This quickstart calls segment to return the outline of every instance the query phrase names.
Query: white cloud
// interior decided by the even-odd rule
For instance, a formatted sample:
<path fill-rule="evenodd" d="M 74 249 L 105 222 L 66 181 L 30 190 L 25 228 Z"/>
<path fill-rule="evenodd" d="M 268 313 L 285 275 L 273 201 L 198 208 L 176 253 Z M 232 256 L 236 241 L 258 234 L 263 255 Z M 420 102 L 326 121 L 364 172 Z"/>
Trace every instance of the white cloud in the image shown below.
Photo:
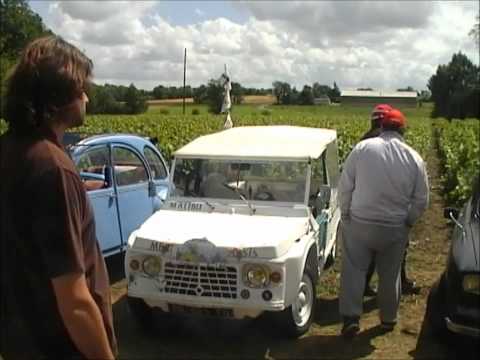
<path fill-rule="evenodd" d="M 221 17 L 179 27 L 157 11 L 154 2 L 109 2 L 63 1 L 50 4 L 48 25 L 55 32 L 78 46 L 94 60 L 97 81 L 127 84 L 133 81 L 138 87 L 151 88 L 159 84 L 180 86 L 183 79 L 183 51 L 187 48 L 187 79 L 191 85 L 196 86 L 220 75 L 224 64 L 228 64 L 233 80 L 245 86 L 257 86 L 270 87 L 274 80 L 287 81 L 298 88 L 314 82 L 331 85 L 335 80 L 340 87 L 400 88 L 410 85 L 418 89 L 424 89 L 429 78 L 440 64 L 448 62 L 454 52 L 462 51 L 478 64 L 478 55 L 468 34 L 478 12 L 478 2 L 409 2 L 404 1 L 278 2 L 233 2 L 234 7 L 251 13 L 250 19 L 241 25 Z M 192 11 L 199 17 L 206 15 L 200 7 Z"/>

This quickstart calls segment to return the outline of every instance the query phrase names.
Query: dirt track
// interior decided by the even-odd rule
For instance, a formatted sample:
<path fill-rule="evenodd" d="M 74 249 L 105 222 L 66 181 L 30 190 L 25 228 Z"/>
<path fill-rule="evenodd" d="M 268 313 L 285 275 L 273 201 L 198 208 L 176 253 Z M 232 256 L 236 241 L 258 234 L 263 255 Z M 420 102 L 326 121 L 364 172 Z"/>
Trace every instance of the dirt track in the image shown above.
<path fill-rule="evenodd" d="M 317 304 L 317 317 L 309 333 L 297 340 L 286 340 L 278 337 L 263 318 L 252 321 L 235 322 L 178 318 L 172 323 L 164 324 L 159 319 L 157 331 L 145 334 L 137 326 L 127 308 L 125 296 L 125 281 L 121 279 L 123 271 L 122 258 L 109 259 L 108 264 L 113 283 L 114 318 L 122 359 L 157 358 L 260 358 L 273 359 L 284 358 L 353 359 L 360 358 L 405 359 L 426 359 L 477 358 L 480 354 L 479 344 L 454 338 L 451 345 L 439 343 L 432 335 L 424 320 L 426 298 L 430 287 L 439 276 L 444 267 L 446 255 L 448 251 L 450 230 L 442 216 L 444 205 L 439 193 L 439 170 L 436 155 L 432 149 L 427 159 L 432 189 L 430 208 L 412 231 L 408 261 L 408 272 L 422 288 L 420 294 L 402 297 L 399 324 L 392 333 L 383 334 L 378 325 L 378 311 L 374 299 L 367 299 L 364 304 L 364 315 L 361 320 L 362 332 L 352 341 L 348 342 L 338 335 L 341 327 L 341 319 L 338 313 L 339 258 L 334 267 L 323 276 Z"/>

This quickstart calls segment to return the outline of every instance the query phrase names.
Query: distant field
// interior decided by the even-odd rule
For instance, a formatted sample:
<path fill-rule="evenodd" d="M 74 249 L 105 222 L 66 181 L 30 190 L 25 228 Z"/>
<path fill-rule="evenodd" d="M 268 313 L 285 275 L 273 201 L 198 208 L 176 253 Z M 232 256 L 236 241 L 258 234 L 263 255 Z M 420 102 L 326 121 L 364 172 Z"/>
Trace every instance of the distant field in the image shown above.
<path fill-rule="evenodd" d="M 183 100 L 182 98 L 176 98 L 174 99 L 169 99 L 155 100 L 151 100 L 147 101 L 147 104 L 150 106 L 169 105 L 172 104 L 180 104 L 184 101 Z M 187 103 L 193 103 L 193 98 L 186 98 L 185 101 Z"/>
<path fill-rule="evenodd" d="M 244 101 L 243 104 L 262 105 L 270 105 L 275 103 L 276 101 L 275 97 L 271 95 L 249 95 L 244 97 Z M 173 99 L 151 100 L 147 101 L 148 105 L 152 107 L 161 106 L 175 105 L 182 104 L 183 100 L 182 98 L 177 98 Z M 187 103 L 192 104 L 194 103 L 193 98 L 186 98 L 185 101 Z"/>
<path fill-rule="evenodd" d="M 273 104 L 276 102 L 276 98 L 272 95 L 250 95 L 244 97 L 244 103 L 247 104 L 261 105 L 263 104 L 268 105 Z"/>

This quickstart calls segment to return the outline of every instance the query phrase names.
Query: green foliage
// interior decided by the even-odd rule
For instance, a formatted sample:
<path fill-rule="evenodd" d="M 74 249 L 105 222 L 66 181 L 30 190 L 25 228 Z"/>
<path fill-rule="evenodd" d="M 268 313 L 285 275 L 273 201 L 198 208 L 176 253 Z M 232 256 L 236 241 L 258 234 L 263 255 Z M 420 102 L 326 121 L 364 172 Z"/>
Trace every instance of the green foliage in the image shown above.
<path fill-rule="evenodd" d="M 88 92 L 89 101 L 87 105 L 87 113 L 92 114 L 120 114 L 125 112 L 124 106 L 116 100 L 112 92 L 108 87 L 92 84 Z"/>
<path fill-rule="evenodd" d="M 199 136 L 221 130 L 225 120 L 223 115 L 214 115 L 201 111 L 200 115 L 182 116 L 182 106 L 170 106 L 168 117 L 152 111 L 145 114 L 134 116 L 128 115 L 106 116 L 89 116 L 84 127 L 79 131 L 99 133 L 113 131 L 139 134 L 151 137 L 157 137 L 165 155 L 169 158 L 173 151 Z M 258 114 L 255 107 L 240 104 L 236 109 L 233 119 L 235 126 L 258 125 L 273 125 L 278 124 L 314 127 L 332 128 L 337 130 L 339 141 L 339 154 L 342 161 L 369 127 L 369 109 L 359 109 L 344 107 L 288 106 L 276 106 L 274 111 L 263 109 Z M 410 126 L 406 134 L 406 141 L 419 151 L 421 155 L 425 155 L 430 146 L 430 136 L 431 124 L 426 111 L 413 110 L 415 111 L 407 114 Z M 189 114 L 195 109 L 199 109 L 198 104 Z"/>
<path fill-rule="evenodd" d="M 206 104 L 207 100 L 207 86 L 206 86 L 202 84 L 202 85 L 195 89 L 194 89 L 193 93 L 193 97 L 194 103 L 199 104 Z"/>
<path fill-rule="evenodd" d="M 432 117 L 445 117 L 448 119 L 457 118 L 464 119 L 468 117 L 473 117 L 480 118 L 480 106 L 479 102 L 480 92 L 480 68 L 472 63 L 463 53 L 454 54 L 449 64 L 445 65 L 439 65 L 435 74 L 430 79 L 428 83 L 428 87 L 432 94 L 431 98 L 434 103 L 434 108 L 432 113 Z"/>
<path fill-rule="evenodd" d="M 0 99 L 3 99 L 6 89 L 6 81 L 8 72 L 16 62 L 17 58 L 25 46 L 34 39 L 45 35 L 52 34 L 43 23 L 39 15 L 31 10 L 26 0 L 0 0 L 0 21 L 1 25 L 0 38 Z M 2 105 L 0 109 L 3 114 L 3 101 L 1 101 Z"/>
<path fill-rule="evenodd" d="M 150 95 L 154 99 L 159 99 L 157 100 L 166 99 L 170 99 L 183 98 L 184 92 L 183 86 L 179 87 L 172 86 L 168 87 L 161 85 L 157 85 L 159 86 L 154 87 Z M 185 97 L 188 98 L 192 97 L 194 89 L 187 85 L 185 88 Z"/>
<path fill-rule="evenodd" d="M 162 115 L 166 115 L 170 114 L 170 112 L 168 108 L 162 108 L 161 107 L 160 112 Z"/>
<path fill-rule="evenodd" d="M 222 85 L 219 80 L 211 79 L 208 84 L 207 91 L 206 100 L 209 107 L 209 111 L 215 114 L 219 114 L 221 110 L 224 97 L 223 93 L 224 89 Z"/>
<path fill-rule="evenodd" d="M 125 97 L 125 112 L 128 114 L 138 114 L 146 112 L 148 106 L 145 98 L 141 93 L 132 83 L 128 88 Z"/>
<path fill-rule="evenodd" d="M 290 84 L 283 82 L 279 81 L 275 81 L 273 84 L 273 92 L 275 97 L 276 97 L 278 105 L 283 104 L 283 105 L 291 103 L 290 102 L 290 98 L 292 90 Z"/>
<path fill-rule="evenodd" d="M 52 34 L 44 25 L 39 15 L 31 10 L 26 0 L 2 0 L 0 3 L 0 16 L 2 27 L 0 34 L 0 52 L 1 56 L 12 60 L 16 59 L 24 47 L 32 40 L 43 35 Z"/>
<path fill-rule="evenodd" d="M 196 108 L 195 108 L 193 109 L 192 110 L 192 115 L 198 115 L 200 114 L 200 110 Z"/>
<path fill-rule="evenodd" d="M 292 88 L 289 83 L 278 81 L 273 82 L 273 93 L 276 98 L 277 105 L 311 105 L 314 103 L 314 99 L 324 96 L 328 96 L 334 102 L 340 95 L 340 91 L 335 81 L 332 89 L 327 85 L 322 85 L 316 82 L 311 86 L 305 84 L 301 92 L 298 92 L 295 87 Z"/>
<path fill-rule="evenodd" d="M 305 85 L 298 97 L 297 103 L 300 105 L 313 105 L 314 95 L 311 87 L 307 85 Z"/>
<path fill-rule="evenodd" d="M 0 135 L 7 131 L 8 127 L 6 122 L 4 120 L 0 119 Z"/>
<path fill-rule="evenodd" d="M 232 104 L 238 105 L 244 102 L 244 93 L 245 91 L 241 84 L 236 82 L 232 82 L 231 85 L 232 86 L 231 93 L 231 98 Z"/>
<path fill-rule="evenodd" d="M 456 120 L 449 122 L 445 120 L 435 122 L 434 132 L 443 171 L 442 180 L 445 196 L 447 203 L 460 207 L 471 194 L 471 186 L 475 176 L 478 176 L 480 167 L 480 147 L 479 143 L 480 123 L 478 120 L 466 120 L 462 121 Z"/>

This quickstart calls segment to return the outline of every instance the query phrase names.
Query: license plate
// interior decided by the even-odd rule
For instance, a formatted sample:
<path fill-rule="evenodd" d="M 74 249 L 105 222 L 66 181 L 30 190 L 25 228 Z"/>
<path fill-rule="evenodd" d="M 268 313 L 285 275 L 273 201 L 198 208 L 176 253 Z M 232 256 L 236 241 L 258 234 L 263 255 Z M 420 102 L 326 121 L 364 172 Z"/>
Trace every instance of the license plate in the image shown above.
<path fill-rule="evenodd" d="M 175 304 L 169 304 L 168 306 L 170 312 L 177 313 L 197 315 L 216 317 L 229 318 L 233 317 L 233 309 L 217 308 L 203 308 L 193 307 Z"/>

